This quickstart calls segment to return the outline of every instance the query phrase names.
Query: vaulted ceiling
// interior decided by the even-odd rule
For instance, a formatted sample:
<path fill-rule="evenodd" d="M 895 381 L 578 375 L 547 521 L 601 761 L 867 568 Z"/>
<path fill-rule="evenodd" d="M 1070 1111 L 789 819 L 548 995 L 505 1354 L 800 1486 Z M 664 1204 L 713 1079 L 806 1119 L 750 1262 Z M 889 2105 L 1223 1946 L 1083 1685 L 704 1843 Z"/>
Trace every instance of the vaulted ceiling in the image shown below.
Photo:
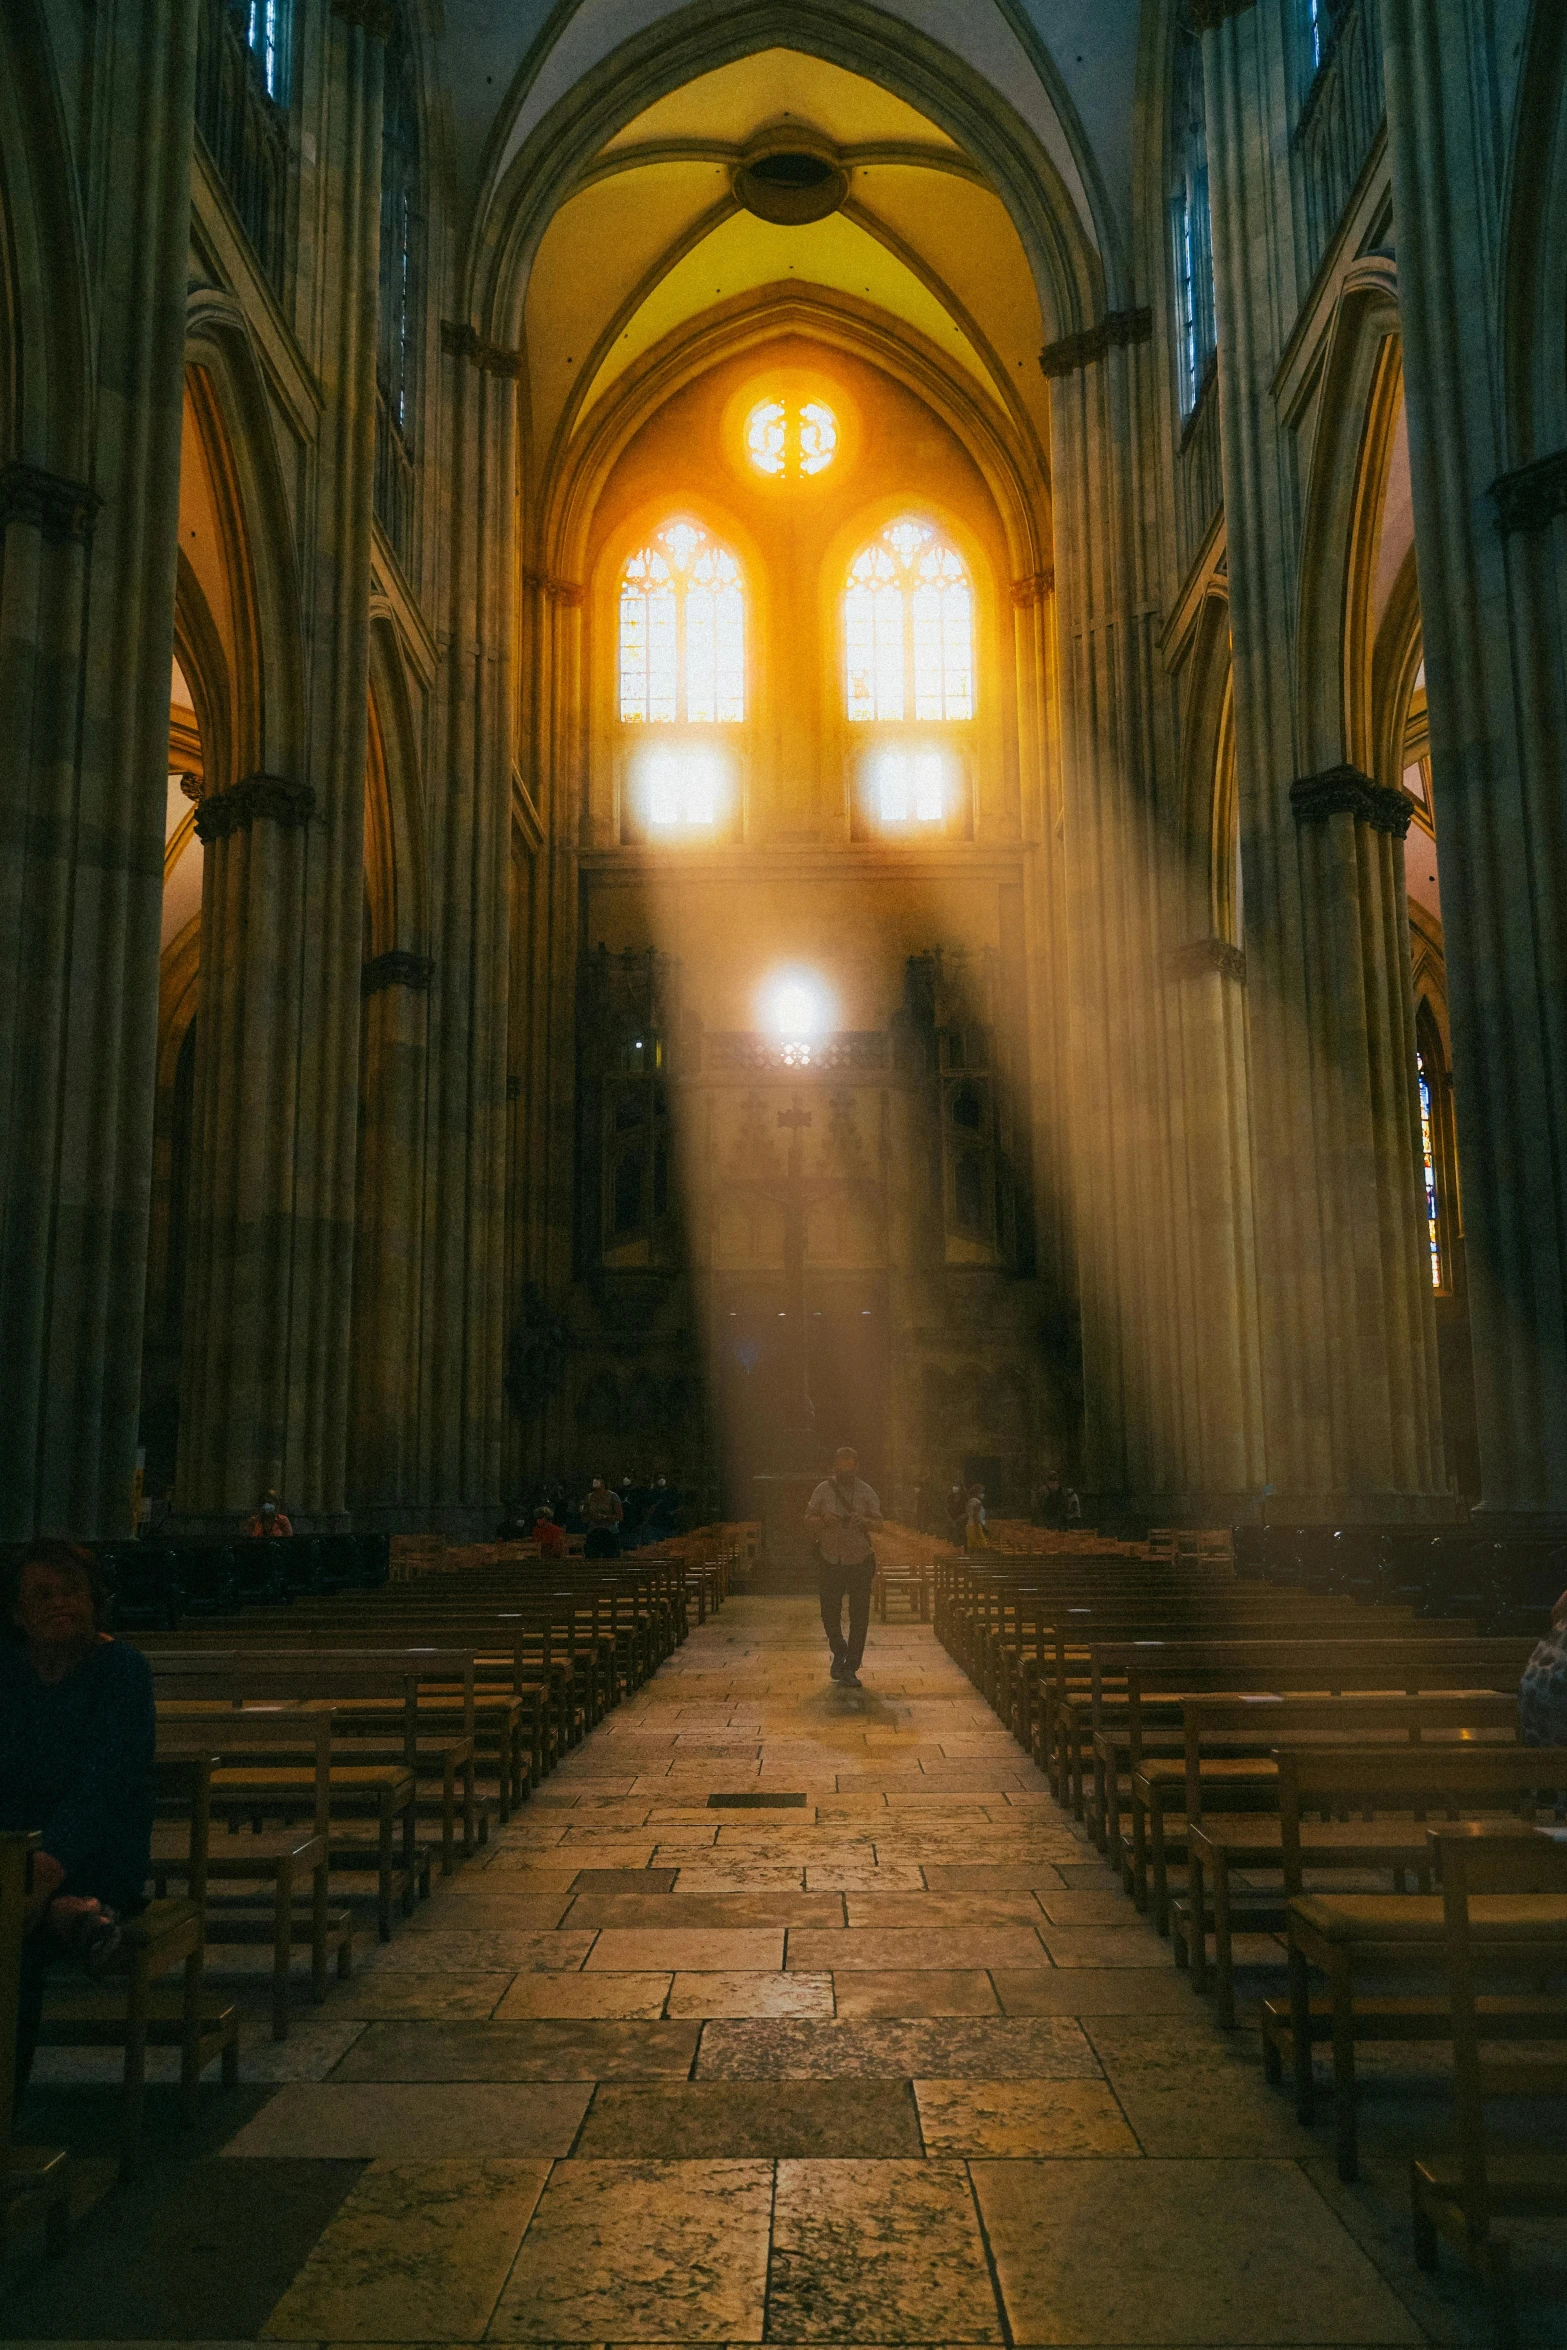
<path fill-rule="evenodd" d="M 950 139 L 920 114 L 860 76 L 796 52 L 775 49 L 706 74 L 646 110 L 605 145 L 548 227 L 531 271 L 525 316 L 534 446 L 540 457 L 575 431 L 635 362 L 718 307 L 774 285 L 813 287 L 848 297 L 925 338 L 995 406 L 1043 438 L 1048 416 L 1037 357 L 1042 331 L 1038 301 L 1025 255 L 1007 212 Z M 743 210 L 732 189 L 733 172 L 748 139 L 767 126 L 796 126 L 831 143 L 848 178 L 843 208 L 808 225 L 778 225 Z"/>
<path fill-rule="evenodd" d="M 588 88 L 606 97 L 607 135 L 576 169 L 529 261 L 522 319 L 534 464 L 560 454 L 638 363 L 698 330 L 703 318 L 780 285 L 812 289 L 915 335 L 1021 436 L 1045 445 L 1049 403 L 1036 358 L 1046 331 L 1031 263 L 1001 194 L 950 131 L 859 66 L 859 46 L 902 36 L 950 54 L 970 93 L 988 89 L 1049 160 L 1072 232 L 1114 282 L 1127 246 L 1139 0 L 1097 0 L 1090 33 L 1081 0 L 900 0 L 884 9 L 852 4 L 832 13 L 838 63 L 812 53 L 801 12 L 799 45 L 759 46 L 635 107 L 638 67 L 617 54 L 667 22 L 698 23 L 692 0 L 449 0 L 429 61 L 444 104 L 454 190 L 483 240 L 497 233 L 486 212 L 517 159 Z M 737 163 L 759 133 L 791 125 L 833 151 L 848 183 L 840 209 L 808 225 L 779 225 L 745 210 L 733 188 Z M 731 51 L 734 11 L 717 15 Z"/>

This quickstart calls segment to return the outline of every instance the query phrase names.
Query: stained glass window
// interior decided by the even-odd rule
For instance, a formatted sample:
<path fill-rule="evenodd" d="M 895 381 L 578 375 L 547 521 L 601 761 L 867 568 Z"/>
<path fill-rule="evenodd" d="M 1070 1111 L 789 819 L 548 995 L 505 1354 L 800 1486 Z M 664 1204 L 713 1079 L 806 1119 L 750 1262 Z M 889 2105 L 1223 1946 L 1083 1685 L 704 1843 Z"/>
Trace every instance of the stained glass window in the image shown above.
<path fill-rule="evenodd" d="M 821 400 L 798 401 L 774 396 L 757 404 L 747 417 L 744 434 L 747 455 L 758 470 L 774 478 L 812 478 L 831 465 L 838 448 L 839 428 L 832 408 Z"/>
<path fill-rule="evenodd" d="M 743 722 L 745 714 L 745 629 L 743 588 L 737 560 L 695 523 L 679 520 L 668 524 L 626 562 L 618 594 L 619 710 L 623 723 L 724 724 Z"/>
<path fill-rule="evenodd" d="M 661 830 L 682 827 L 710 828 L 717 823 L 728 780 L 728 767 L 720 754 L 699 744 L 653 748 L 637 765 L 637 780 L 645 803 L 646 819 L 650 827 Z"/>
<path fill-rule="evenodd" d="M 851 564 L 844 606 L 847 712 L 852 721 L 967 721 L 974 713 L 973 594 L 961 557 L 929 524 L 905 516 L 888 526 Z"/>
<path fill-rule="evenodd" d="M 1434 1122 L 1431 1088 L 1423 1056 L 1417 1053 L 1417 1076 L 1419 1093 L 1426 1233 L 1433 1288 L 1440 1291 L 1443 1286 L 1438 1194 L 1436 1174 Z"/>
<path fill-rule="evenodd" d="M 1176 301 L 1177 368 L 1182 416 L 1190 415 L 1204 386 L 1216 345 L 1212 240 L 1209 196 L 1202 52 L 1200 38 L 1182 21 L 1177 27 L 1172 96 L 1170 217 Z"/>
<path fill-rule="evenodd" d="M 280 106 L 288 103 L 293 0 L 245 0 L 244 29 L 246 44 L 254 55 L 267 96 Z"/>

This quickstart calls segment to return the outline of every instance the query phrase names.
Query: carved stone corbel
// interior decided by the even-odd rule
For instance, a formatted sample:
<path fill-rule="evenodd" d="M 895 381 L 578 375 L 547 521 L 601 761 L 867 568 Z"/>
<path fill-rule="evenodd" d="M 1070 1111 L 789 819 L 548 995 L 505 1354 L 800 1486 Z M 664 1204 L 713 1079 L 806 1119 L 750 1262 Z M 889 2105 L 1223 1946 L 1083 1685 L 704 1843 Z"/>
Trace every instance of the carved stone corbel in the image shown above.
<path fill-rule="evenodd" d="M 1360 770 L 1345 763 L 1296 781 L 1291 787 L 1291 805 L 1298 823 L 1325 821 L 1336 814 L 1347 814 L 1375 829 L 1402 839 L 1407 833 L 1414 810 L 1408 795 L 1393 787 L 1378 784 Z"/>
<path fill-rule="evenodd" d="M 102 504 L 101 497 L 88 486 L 18 460 L 0 467 L 0 532 L 14 521 L 36 527 L 48 543 L 59 544 L 73 541 L 90 542 L 93 521 Z"/>
<path fill-rule="evenodd" d="M 206 794 L 197 805 L 195 829 L 204 843 L 222 840 L 264 818 L 285 830 L 304 828 L 315 814 L 316 794 L 312 785 L 258 772 L 224 791 Z"/>
<path fill-rule="evenodd" d="M 1152 308 L 1145 306 L 1108 313 L 1091 327 L 1045 346 L 1040 355 L 1040 367 L 1047 379 L 1065 376 L 1100 360 L 1110 349 L 1137 344 L 1152 339 Z"/>
<path fill-rule="evenodd" d="M 429 992 L 436 972 L 433 958 L 406 949 L 391 949 L 369 960 L 361 968 L 361 993 L 367 998 L 392 987 L 400 987 L 415 992 Z"/>

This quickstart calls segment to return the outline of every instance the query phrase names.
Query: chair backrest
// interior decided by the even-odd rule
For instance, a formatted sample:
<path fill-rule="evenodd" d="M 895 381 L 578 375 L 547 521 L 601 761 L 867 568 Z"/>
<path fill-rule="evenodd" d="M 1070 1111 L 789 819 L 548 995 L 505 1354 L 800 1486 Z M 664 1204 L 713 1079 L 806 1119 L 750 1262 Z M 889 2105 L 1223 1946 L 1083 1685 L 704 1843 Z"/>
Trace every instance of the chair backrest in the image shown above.
<path fill-rule="evenodd" d="M 1283 1748 L 1277 1754 L 1282 1854 L 1286 1893 L 1301 1892 L 1300 1827 L 1302 1813 L 1413 1813 L 1417 1819 L 1429 1812 L 1445 1812 L 1456 1820 L 1464 1811 L 1515 1810 L 1521 1817 L 1540 1808 L 1542 1796 L 1558 1801 L 1567 1795 L 1567 1750 L 1430 1743 L 1414 1746 Z"/>
<path fill-rule="evenodd" d="M 210 1832 L 211 1776 L 215 1756 L 206 1745 L 172 1752 L 159 1747 L 155 1764 L 156 1806 L 160 1812 L 185 1820 L 189 1834 L 188 1865 L 188 1897 L 201 1908 L 206 1901 Z"/>
<path fill-rule="evenodd" d="M 1194 1698 L 1183 1707 L 1186 1809 L 1190 1821 L 1200 1818 L 1203 1804 L 1202 1756 L 1205 1739 L 1241 1735 L 1250 1740 L 1294 1739 L 1303 1735 L 1349 1745 L 1383 1732 L 1420 1745 L 1427 1737 L 1478 1731 L 1501 1743 L 1517 1743 L 1518 1701 L 1515 1694 L 1461 1694 L 1297 1696 L 1258 1693 L 1247 1696 Z"/>
<path fill-rule="evenodd" d="M 205 1750 L 218 1768 L 235 1768 L 264 1757 L 269 1765 L 289 1758 L 310 1763 L 314 1773 L 315 1795 L 314 1833 L 324 1836 L 329 1833 L 334 1709 L 329 1702 L 313 1701 L 301 1706 L 268 1703 L 244 1707 L 235 1704 L 214 1711 L 181 1704 L 160 1707 L 158 1726 L 159 1757 Z"/>

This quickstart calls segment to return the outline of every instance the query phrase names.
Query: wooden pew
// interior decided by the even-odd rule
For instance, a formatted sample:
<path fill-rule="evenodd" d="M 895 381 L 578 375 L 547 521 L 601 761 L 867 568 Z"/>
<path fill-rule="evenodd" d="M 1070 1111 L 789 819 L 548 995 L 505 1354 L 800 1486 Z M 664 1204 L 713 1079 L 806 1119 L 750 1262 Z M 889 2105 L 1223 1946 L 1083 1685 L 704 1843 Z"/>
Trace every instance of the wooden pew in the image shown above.
<path fill-rule="evenodd" d="M 1432 1835 L 1442 1886 L 1445 1970 L 1452 2023 L 1458 2150 L 1414 2159 L 1411 2183 L 1416 2260 L 1427 2271 L 1437 2268 L 1439 2235 L 1456 2245 L 1492 2292 L 1500 2350 L 1514 2350 L 1518 2337 L 1509 2247 L 1492 2232 L 1496 2218 L 1567 2218 L 1567 2155 L 1541 2150 L 1500 2153 L 1487 2144 L 1484 2109 L 1489 2100 L 1567 2099 L 1567 2061 L 1543 2062 L 1533 2053 L 1525 2061 L 1499 2062 L 1484 2052 L 1493 2035 L 1488 2002 L 1480 1991 L 1487 1952 L 1479 1905 L 1500 1898 L 1537 1915 L 1540 1931 L 1536 1955 L 1545 1965 L 1562 1966 L 1560 1917 L 1567 1908 L 1567 1846 L 1537 1832 L 1506 1837 L 1437 1830 Z M 1557 1995 L 1551 2015 L 1534 2019 L 1531 2037 L 1567 2041 L 1567 1997 Z"/>
<path fill-rule="evenodd" d="M 36 1833 L 0 1832 L 0 2133 L 0 2155 L 0 2261 L 4 2260 L 39 2208 L 43 2214 L 46 2251 L 53 2257 L 64 2251 L 69 2231 L 70 2157 L 65 2149 L 21 2143 L 14 2135 L 14 2112 L 17 2094 L 18 2016 L 25 1908 L 31 1855 L 42 1839 Z"/>
<path fill-rule="evenodd" d="M 1303 1812 L 1354 1809 L 1410 1816 L 1526 1812 L 1544 1791 L 1567 1798 L 1567 1750 L 1427 1746 L 1398 1749 L 1281 1750 L 1278 1757 L 1284 1877 L 1288 1892 L 1289 1998 L 1263 2003 L 1263 2044 L 1269 2078 L 1279 2079 L 1286 2051 L 1292 2059 L 1297 2114 L 1304 2124 L 1314 2119 L 1313 2044 L 1328 2038 L 1333 2054 L 1338 2175 L 1351 2180 L 1358 2170 L 1354 2049 L 1357 2040 L 1449 2040 L 1453 2022 L 1446 1996 L 1356 1994 L 1356 1980 L 1369 1971 L 1417 1980 L 1443 1964 L 1445 1923 L 1442 1899 L 1420 1894 L 1316 1894 L 1302 1891 Z M 1492 1966 L 1521 1950 L 1532 1966 L 1544 1926 L 1556 1964 L 1567 1965 L 1567 1898 L 1524 1931 L 1505 1896 L 1482 1895 L 1470 1903 L 1470 1946 Z M 1511 1994 L 1487 2003 L 1484 2022 L 1489 2039 L 1526 2038 L 1552 2005 L 1531 1994 Z M 1309 1980 L 1314 1969 L 1327 1977 L 1327 1996 L 1313 1999 Z"/>

